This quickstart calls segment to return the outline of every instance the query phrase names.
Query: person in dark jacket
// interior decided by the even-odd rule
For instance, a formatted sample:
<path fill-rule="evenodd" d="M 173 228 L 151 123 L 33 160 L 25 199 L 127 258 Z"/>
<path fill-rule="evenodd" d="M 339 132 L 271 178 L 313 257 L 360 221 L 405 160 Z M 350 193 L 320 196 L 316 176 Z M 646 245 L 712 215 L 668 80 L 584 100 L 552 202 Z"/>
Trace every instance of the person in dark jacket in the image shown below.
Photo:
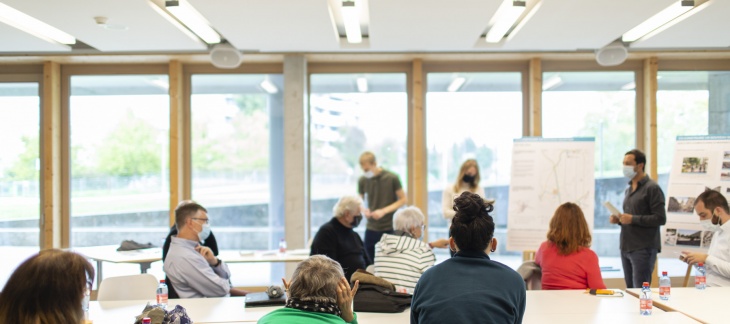
<path fill-rule="evenodd" d="M 352 230 L 359 225 L 363 217 L 361 211 L 362 200 L 356 196 L 343 196 L 333 208 L 334 216 L 331 220 L 320 227 L 312 242 L 310 255 L 325 255 L 338 262 L 342 267 L 344 271 L 346 280 L 349 280 L 352 274 L 358 269 L 364 269 L 372 263 L 365 251 L 363 242 L 359 234 Z"/>
<path fill-rule="evenodd" d="M 489 254 L 497 249 L 497 240 L 493 237 L 495 226 L 493 219 L 489 214 L 493 209 L 492 205 L 487 203 L 479 195 L 466 191 L 455 199 L 454 208 L 456 212 L 450 230 L 450 247 L 457 252 L 453 257 L 431 268 L 424 273 L 416 285 L 411 306 L 411 323 L 521 323 L 524 315 L 526 302 L 526 291 L 523 279 L 517 272 L 505 265 L 490 259 Z"/>

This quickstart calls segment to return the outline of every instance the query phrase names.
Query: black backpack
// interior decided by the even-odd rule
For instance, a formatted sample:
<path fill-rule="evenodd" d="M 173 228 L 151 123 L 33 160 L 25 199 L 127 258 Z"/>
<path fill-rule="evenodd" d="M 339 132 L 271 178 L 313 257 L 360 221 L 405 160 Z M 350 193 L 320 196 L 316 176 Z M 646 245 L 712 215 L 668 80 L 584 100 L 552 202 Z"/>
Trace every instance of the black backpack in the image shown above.
<path fill-rule="evenodd" d="M 359 312 L 394 313 L 399 313 L 410 307 L 412 296 L 411 294 L 403 293 L 399 293 L 377 285 L 371 284 L 360 284 L 353 301 L 354 305 L 354 311 Z"/>

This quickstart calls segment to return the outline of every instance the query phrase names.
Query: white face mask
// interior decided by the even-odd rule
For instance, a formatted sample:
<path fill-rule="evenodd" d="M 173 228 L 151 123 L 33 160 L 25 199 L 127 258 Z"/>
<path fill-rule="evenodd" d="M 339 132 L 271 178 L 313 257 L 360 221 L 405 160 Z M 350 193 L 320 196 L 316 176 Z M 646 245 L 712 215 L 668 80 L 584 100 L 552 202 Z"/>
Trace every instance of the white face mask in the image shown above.
<path fill-rule="evenodd" d="M 701 220 L 700 219 L 700 223 L 705 230 L 714 232 L 715 231 L 720 227 L 720 224 L 714 224 L 713 221 L 714 220 L 716 216 L 715 217 L 714 213 L 711 219 Z"/>
<path fill-rule="evenodd" d="M 372 178 L 374 176 L 374 172 L 372 171 L 368 171 L 363 173 L 363 176 L 368 179 Z"/>
<path fill-rule="evenodd" d="M 632 179 L 636 176 L 637 172 L 633 169 L 636 167 L 632 166 L 623 166 L 623 173 L 625 177 L 629 179 Z"/>
<path fill-rule="evenodd" d="M 202 228 L 201 232 L 198 233 L 199 238 L 201 242 L 205 241 L 210 235 L 211 231 L 210 226 L 209 224 L 202 224 Z"/>

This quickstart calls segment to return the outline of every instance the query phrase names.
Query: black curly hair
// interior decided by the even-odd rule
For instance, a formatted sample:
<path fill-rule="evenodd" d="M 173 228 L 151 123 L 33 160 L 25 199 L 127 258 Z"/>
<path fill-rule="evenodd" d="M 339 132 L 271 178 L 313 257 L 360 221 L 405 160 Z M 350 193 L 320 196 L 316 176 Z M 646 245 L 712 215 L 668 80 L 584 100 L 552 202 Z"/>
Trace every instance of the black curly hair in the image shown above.
<path fill-rule="evenodd" d="M 450 235 L 454 240 L 459 249 L 463 251 L 485 251 L 494 236 L 495 224 L 493 218 L 489 213 L 493 211 L 493 205 L 488 203 L 481 197 L 474 193 L 466 191 L 454 200 L 454 206 L 453 208 L 456 212 L 450 228 Z"/>

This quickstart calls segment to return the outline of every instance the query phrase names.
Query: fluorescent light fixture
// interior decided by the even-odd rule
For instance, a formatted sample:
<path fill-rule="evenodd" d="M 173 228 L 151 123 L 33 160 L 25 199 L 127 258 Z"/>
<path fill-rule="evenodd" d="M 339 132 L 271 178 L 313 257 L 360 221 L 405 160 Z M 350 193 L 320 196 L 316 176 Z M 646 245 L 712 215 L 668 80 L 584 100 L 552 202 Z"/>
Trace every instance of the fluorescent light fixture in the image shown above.
<path fill-rule="evenodd" d="M 450 92 L 455 92 L 459 90 L 462 87 L 466 80 L 464 77 L 457 77 L 451 82 L 447 88 L 447 91 Z"/>
<path fill-rule="evenodd" d="M 57 43 L 71 45 L 76 43 L 76 39 L 72 36 L 35 18 L 2 3 L 0 3 L 0 21 L 6 24 L 51 43 Z"/>
<path fill-rule="evenodd" d="M 364 77 L 360 77 L 356 79 L 356 82 L 357 88 L 359 92 L 364 93 L 368 92 L 368 83 L 366 78 Z"/>
<path fill-rule="evenodd" d="M 265 79 L 258 85 L 265 91 L 270 94 L 276 94 L 278 91 L 278 89 L 275 84 L 273 84 L 269 79 Z"/>
<path fill-rule="evenodd" d="M 622 37 L 622 41 L 627 42 L 632 42 L 637 40 L 675 19 L 694 8 L 694 1 L 680 0 L 661 11 L 625 33 Z"/>
<path fill-rule="evenodd" d="M 343 1 L 341 10 L 347 39 L 348 43 L 362 43 L 362 34 L 360 26 L 360 10 L 355 1 Z"/>
<path fill-rule="evenodd" d="M 543 82 L 542 89 L 544 91 L 549 90 L 553 88 L 563 84 L 563 80 L 562 79 L 559 75 L 556 75 L 549 78 Z"/>
<path fill-rule="evenodd" d="M 203 45 L 200 39 L 188 29 L 176 20 L 165 11 L 161 8 L 152 2 L 148 2 L 151 8 L 163 18 L 171 24 L 185 35 L 197 43 Z"/>
<path fill-rule="evenodd" d="M 497 10 L 493 19 L 493 23 L 486 35 L 486 41 L 489 43 L 499 43 L 505 35 L 516 22 L 525 10 L 526 3 L 523 1 L 504 0 L 504 1 Z"/>
<path fill-rule="evenodd" d="M 630 90 L 634 90 L 636 87 L 636 85 L 634 81 L 632 81 L 622 86 L 620 89 L 626 91 Z"/>
<path fill-rule="evenodd" d="M 181 22 L 205 42 L 209 44 L 216 44 L 221 42 L 221 37 L 209 24 L 203 16 L 188 3 L 184 0 L 167 0 L 165 3 L 166 9 Z"/>

